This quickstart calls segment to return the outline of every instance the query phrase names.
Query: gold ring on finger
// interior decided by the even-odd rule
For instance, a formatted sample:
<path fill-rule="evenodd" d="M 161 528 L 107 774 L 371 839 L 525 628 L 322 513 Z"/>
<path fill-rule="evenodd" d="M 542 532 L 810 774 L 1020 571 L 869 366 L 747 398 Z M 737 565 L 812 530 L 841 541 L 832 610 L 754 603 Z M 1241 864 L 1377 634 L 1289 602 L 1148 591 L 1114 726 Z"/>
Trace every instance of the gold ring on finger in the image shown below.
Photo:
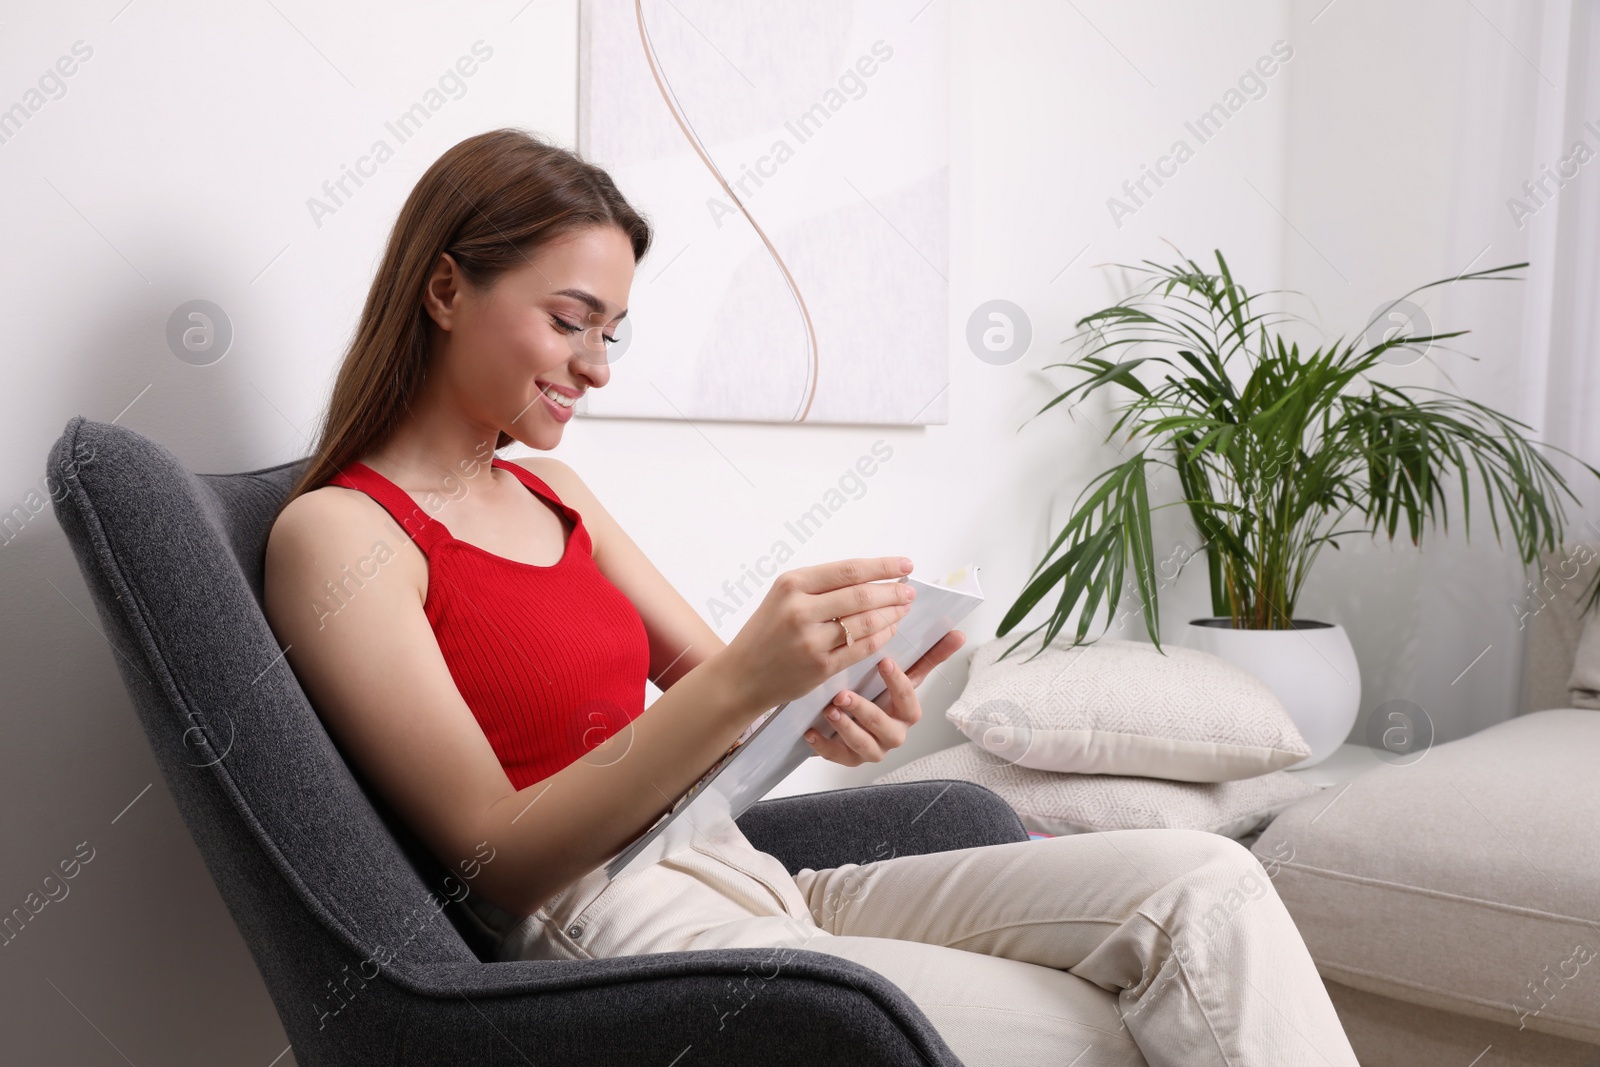
<path fill-rule="evenodd" d="M 843 631 L 845 636 L 845 647 L 852 647 L 854 638 L 853 635 L 849 629 L 837 616 L 827 621 L 838 623 Z"/>

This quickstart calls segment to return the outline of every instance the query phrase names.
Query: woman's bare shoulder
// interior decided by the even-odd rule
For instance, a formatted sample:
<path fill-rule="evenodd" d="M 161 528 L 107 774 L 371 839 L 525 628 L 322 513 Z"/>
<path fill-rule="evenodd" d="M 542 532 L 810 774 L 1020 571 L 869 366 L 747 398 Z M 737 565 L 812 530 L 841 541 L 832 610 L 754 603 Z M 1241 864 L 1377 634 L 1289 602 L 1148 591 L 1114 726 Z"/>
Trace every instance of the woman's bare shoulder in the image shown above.
<path fill-rule="evenodd" d="M 408 536 L 379 503 L 363 492 L 342 486 L 326 485 L 298 495 L 281 510 L 270 528 L 266 547 L 267 577 L 270 582 L 276 568 L 279 577 L 290 577 L 282 572 L 293 569 L 304 580 L 306 569 L 324 570 L 329 562 L 349 557 L 362 558 L 376 551 L 397 561 L 400 571 L 413 579 L 422 589 L 427 577 L 426 561 L 419 551 L 404 551 Z"/>
<path fill-rule="evenodd" d="M 387 514 L 370 496 L 357 490 L 335 485 L 325 485 L 300 494 L 288 503 L 275 518 L 269 533 L 269 546 L 274 539 L 299 541 L 303 539 L 342 538 L 352 535 L 362 536 L 379 531 Z"/>
<path fill-rule="evenodd" d="M 592 511 L 598 508 L 598 501 L 589 487 L 572 467 L 560 460 L 549 456 L 522 457 L 507 461 L 520 465 L 548 485 L 563 502 L 576 509 L 587 518 Z"/>
<path fill-rule="evenodd" d="M 520 466 L 544 481 L 560 494 L 564 487 L 569 487 L 582 494 L 588 494 L 588 488 L 574 469 L 559 459 L 549 456 L 528 456 L 506 460 Z"/>

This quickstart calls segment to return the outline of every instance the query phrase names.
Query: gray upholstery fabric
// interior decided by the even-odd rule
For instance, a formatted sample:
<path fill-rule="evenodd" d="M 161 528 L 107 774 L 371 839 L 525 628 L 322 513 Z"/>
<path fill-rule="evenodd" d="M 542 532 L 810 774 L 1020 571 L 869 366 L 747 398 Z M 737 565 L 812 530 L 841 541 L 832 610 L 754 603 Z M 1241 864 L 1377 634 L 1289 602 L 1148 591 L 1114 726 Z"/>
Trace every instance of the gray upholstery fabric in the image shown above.
<path fill-rule="evenodd" d="M 262 558 L 271 518 L 299 463 L 234 474 L 191 474 L 166 448 L 126 428 L 74 417 L 48 456 L 55 512 L 77 560 L 166 783 L 265 980 L 300 1064 L 669 1064 L 692 1047 L 687 1064 L 959 1064 L 916 1005 L 882 975 L 842 958 L 810 952 L 756 949 L 670 953 L 583 962 L 488 962 L 459 901 L 465 887 L 438 864 L 355 776 L 306 699 L 260 610 Z M 920 782 L 765 801 L 739 821 L 752 840 L 796 871 L 897 854 L 925 852 L 1026 839 L 1016 815 L 990 791 L 969 782 Z"/>
<path fill-rule="evenodd" d="M 1511 719 L 1433 749 L 1414 763 L 1376 767 L 1346 785 L 1292 805 L 1263 832 L 1252 849 L 1268 868 L 1322 975 L 1330 981 L 1404 1002 L 1594 1045 L 1600 1044 L 1600 782 L 1600 713 L 1578 709 L 1549 709 Z"/>

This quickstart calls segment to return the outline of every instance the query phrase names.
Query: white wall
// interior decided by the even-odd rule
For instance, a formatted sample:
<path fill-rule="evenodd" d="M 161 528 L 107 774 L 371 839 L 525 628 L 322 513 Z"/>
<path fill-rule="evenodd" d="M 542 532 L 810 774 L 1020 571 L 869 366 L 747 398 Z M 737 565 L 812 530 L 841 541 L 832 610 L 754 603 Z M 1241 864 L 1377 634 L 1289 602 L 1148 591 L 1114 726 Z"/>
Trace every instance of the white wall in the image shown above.
<path fill-rule="evenodd" d="M 712 599 L 881 439 L 894 453 L 793 562 L 903 552 L 928 575 L 978 561 L 990 602 L 966 625 L 970 648 L 989 638 L 1046 544 L 1046 518 L 1116 455 L 1101 439 L 1103 407 L 1074 422 L 1053 411 L 1017 429 L 1056 393 L 1042 364 L 1063 357 L 1074 319 L 1122 293 L 1105 263 L 1172 259 L 1167 239 L 1201 262 L 1218 246 L 1251 290 L 1294 284 L 1313 292 L 1331 325 L 1452 266 L 1436 197 L 1451 113 L 1460 18 L 1439 1 L 1402 14 L 1368 1 L 1184 6 L 952 1 L 951 422 L 923 429 L 575 420 L 560 449 L 663 570 L 709 619 Z M 10 326 L 0 499 L 17 502 L 39 488 L 47 449 L 72 414 L 119 422 L 160 441 L 201 472 L 253 469 L 303 455 L 395 211 L 420 172 L 453 142 L 494 125 L 525 125 L 572 143 L 575 11 L 571 0 L 508 0 L 464 8 L 425 4 L 180 4 L 6 9 L 0 47 L 0 108 L 81 39 L 94 54 L 0 151 L 0 188 L 9 207 L 0 302 Z M 0 1012 L 9 1058 L 71 1062 L 271 1063 L 287 1044 L 268 997 L 152 761 L 71 556 L 47 510 L 3 546 L 6 712 L 0 719 L 1 909 L 18 904 L 82 840 L 97 850 L 65 901 L 51 905 L 0 953 Z M 1304 614 L 1346 623 L 1380 693 L 1397 689 L 1417 614 L 1392 611 L 1386 588 L 1410 598 L 1406 556 L 1383 551 L 1331 564 L 1308 595 Z M 305 204 L 481 38 L 494 55 L 347 205 L 316 226 Z M 960 739 L 942 715 L 965 679 L 964 655 L 923 686 L 924 722 L 887 762 L 850 771 L 814 759 L 783 791 L 851 785 Z M 198 296 L 222 305 L 237 331 L 233 350 L 213 366 L 192 367 L 169 352 L 162 332 L 173 308 Z M 1026 358 L 1003 368 L 977 360 L 963 341 L 968 314 L 995 297 L 1024 307 L 1035 337 Z M 1185 128 L 1281 39 L 1295 51 L 1253 99 L 1203 146 Z M 1183 136 L 1194 157 L 1119 226 L 1106 203 Z M 1165 600 L 1167 628 L 1208 611 L 1203 574 L 1188 575 Z M 1166 546 L 1187 536 L 1175 519 L 1157 533 Z M 1345 271 L 1340 282 L 1296 229 Z M 720 628 L 729 637 L 753 605 Z"/>
<path fill-rule="evenodd" d="M 1201 145 L 1183 125 L 1218 100 L 1276 41 L 1290 38 L 1287 9 L 1274 3 L 1159 16 L 1115 5 L 1037 3 L 956 6 L 953 11 L 952 119 L 951 423 L 922 432 L 826 431 L 840 449 L 822 471 L 839 471 L 879 435 L 897 450 L 868 495 L 850 506 L 850 522 L 831 524 L 810 562 L 847 555 L 904 552 L 936 574 L 969 559 L 980 563 L 987 602 L 968 622 L 968 647 L 920 688 L 925 719 L 884 763 L 848 770 L 815 758 L 786 782 L 780 794 L 863 783 L 897 765 L 964 739 L 941 715 L 959 693 L 970 649 L 990 638 L 1058 527 L 1048 524 L 1092 476 L 1120 458 L 1102 432 L 1111 426 L 1101 401 L 1084 404 L 1073 419 L 1060 406 L 1032 419 L 1071 379 L 1044 365 L 1067 358 L 1075 319 L 1124 295 L 1121 279 L 1103 264 L 1175 259 L 1169 240 L 1194 259 L 1206 260 L 1220 246 L 1235 271 L 1265 290 L 1280 273 L 1280 221 L 1244 180 L 1276 199 L 1281 188 L 1291 58 L 1214 138 Z M 993 298 L 1022 306 L 1032 324 L 1033 344 L 1021 362 L 998 367 L 974 358 L 964 341 L 969 314 Z M 1114 216 L 1107 202 L 1162 157 L 1180 137 L 1196 150 L 1131 216 Z M 770 448 L 776 456 L 796 434 L 811 453 L 824 432 L 755 427 L 741 434 L 740 448 Z M 1166 624 L 1210 612 L 1202 580 L 1177 586 L 1164 609 Z M 1168 510 L 1157 535 L 1165 545 L 1192 540 Z M 1116 632 L 1136 637 L 1143 624 L 1134 616 Z M 1037 609 L 1006 641 L 1047 617 Z M 755 528 L 751 552 L 764 543 L 768 531 Z M 690 543 L 684 548 L 707 553 L 720 545 Z M 739 534 L 732 508 L 724 519 Z M 690 576 L 708 563 L 689 562 Z"/>

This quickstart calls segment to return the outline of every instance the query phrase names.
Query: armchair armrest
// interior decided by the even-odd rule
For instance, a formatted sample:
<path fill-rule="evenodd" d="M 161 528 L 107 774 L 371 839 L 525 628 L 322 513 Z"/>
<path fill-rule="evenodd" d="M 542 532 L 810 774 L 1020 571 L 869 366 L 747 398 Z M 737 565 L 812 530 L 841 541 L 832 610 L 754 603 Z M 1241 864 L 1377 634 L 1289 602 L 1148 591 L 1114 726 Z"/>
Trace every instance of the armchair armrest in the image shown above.
<path fill-rule="evenodd" d="M 802 949 L 748 948 L 653 954 L 578 962 L 520 961 L 483 966 L 465 963 L 430 967 L 427 974 L 390 974 L 390 979 L 425 999 L 412 1003 L 396 1036 L 395 1064 L 464 1063 L 526 1067 L 527 1062 L 589 1064 L 670 1064 L 679 1061 L 730 1067 L 764 1067 L 797 1063 L 822 1063 L 852 1067 L 961 1067 L 960 1061 L 910 999 L 883 976 L 853 961 Z"/>
<path fill-rule="evenodd" d="M 959 779 L 934 779 L 846 788 L 760 801 L 736 821 L 753 846 L 778 858 L 792 875 L 806 868 L 823 870 L 849 863 L 863 864 L 900 855 L 924 854 L 1027 839 L 1028 833 L 1013 809 L 1000 796 L 982 785 Z"/>

